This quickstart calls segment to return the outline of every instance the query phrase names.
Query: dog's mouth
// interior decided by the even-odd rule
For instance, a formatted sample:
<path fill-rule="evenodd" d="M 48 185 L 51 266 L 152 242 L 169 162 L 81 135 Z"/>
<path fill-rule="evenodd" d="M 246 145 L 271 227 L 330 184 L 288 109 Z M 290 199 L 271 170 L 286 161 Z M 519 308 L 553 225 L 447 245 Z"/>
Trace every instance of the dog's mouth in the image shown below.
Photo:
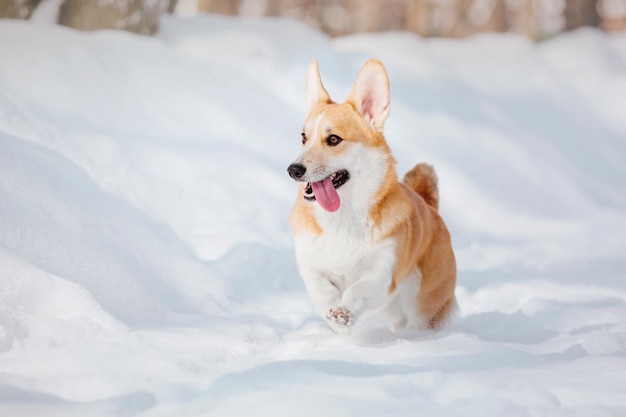
<path fill-rule="evenodd" d="M 320 181 L 320 183 L 329 179 L 332 181 L 332 185 L 334 189 L 339 189 L 343 185 L 350 179 L 350 173 L 346 170 L 340 170 L 331 175 L 324 180 Z M 304 199 L 308 201 L 315 201 L 316 197 L 313 188 L 312 183 L 308 182 L 304 189 Z"/>
<path fill-rule="evenodd" d="M 316 182 L 305 184 L 303 196 L 306 201 L 317 201 L 322 207 L 328 211 L 336 211 L 339 207 L 340 202 L 339 197 L 335 190 L 339 189 L 342 186 L 350 179 L 350 173 L 346 170 L 339 170 L 323 180 Z"/>

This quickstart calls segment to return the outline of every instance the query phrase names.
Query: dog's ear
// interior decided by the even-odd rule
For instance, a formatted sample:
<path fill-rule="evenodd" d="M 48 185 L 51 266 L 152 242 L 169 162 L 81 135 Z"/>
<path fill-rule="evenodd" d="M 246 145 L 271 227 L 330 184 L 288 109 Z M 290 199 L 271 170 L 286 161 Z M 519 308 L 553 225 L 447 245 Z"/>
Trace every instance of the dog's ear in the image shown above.
<path fill-rule="evenodd" d="M 389 81 L 387 73 L 382 63 L 378 60 L 374 59 L 370 59 L 364 65 L 358 75 L 348 100 L 372 127 L 382 131 L 383 125 L 389 114 Z"/>
<path fill-rule="evenodd" d="M 306 79 L 308 102 L 309 108 L 318 103 L 330 103 L 331 100 L 321 81 L 319 70 L 318 62 L 313 60 L 309 66 L 307 73 Z"/>

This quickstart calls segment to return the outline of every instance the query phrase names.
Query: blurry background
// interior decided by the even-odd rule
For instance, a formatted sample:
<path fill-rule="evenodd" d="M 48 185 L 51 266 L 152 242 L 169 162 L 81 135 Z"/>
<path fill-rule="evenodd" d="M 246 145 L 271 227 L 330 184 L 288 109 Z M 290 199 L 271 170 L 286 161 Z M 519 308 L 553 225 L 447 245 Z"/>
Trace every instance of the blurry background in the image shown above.
<path fill-rule="evenodd" d="M 165 13 L 188 15 L 204 12 L 233 15 L 272 16 L 289 17 L 304 21 L 332 36 L 339 36 L 353 33 L 394 30 L 407 30 L 423 36 L 461 37 L 483 32 L 514 32 L 538 40 L 583 26 L 597 27 L 607 31 L 623 31 L 626 26 L 626 0 L 0 0 L 0 18 L 56 20 L 59 24 L 83 30 L 120 29 L 143 34 L 154 34 L 158 29 L 158 17 Z"/>

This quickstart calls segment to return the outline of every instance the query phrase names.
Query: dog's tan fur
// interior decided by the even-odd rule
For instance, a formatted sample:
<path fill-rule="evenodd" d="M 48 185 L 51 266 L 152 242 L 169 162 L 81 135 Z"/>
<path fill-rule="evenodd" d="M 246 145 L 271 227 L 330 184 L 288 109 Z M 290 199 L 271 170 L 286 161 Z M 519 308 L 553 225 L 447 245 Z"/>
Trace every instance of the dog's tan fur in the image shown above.
<path fill-rule="evenodd" d="M 366 210 L 367 240 L 363 244 L 372 248 L 392 242 L 395 249 L 394 264 L 389 266 L 390 274 L 376 279 L 387 280 L 384 286 L 390 299 L 405 279 L 419 279 L 415 316 L 419 316 L 419 322 L 430 328 L 439 328 L 451 314 L 455 305 L 456 264 L 449 233 L 438 212 L 439 198 L 437 179 L 434 169 L 427 164 L 418 164 L 405 175 L 403 182 L 398 181 L 395 161 L 381 130 L 389 110 L 389 104 L 385 100 L 385 88 L 388 97 L 388 78 L 383 66 L 378 60 L 370 60 L 363 68 L 347 101 L 341 104 L 333 103 L 320 82 L 316 63 L 312 64 L 307 77 L 310 105 L 304 129 L 307 138 L 317 142 L 309 144 L 299 161 L 310 163 L 340 160 L 356 142 L 369 152 L 379 152 L 384 161 L 383 174 Z M 324 225 L 334 213 L 326 213 L 316 203 L 303 200 L 303 188 L 301 186 L 290 219 L 297 246 L 307 262 L 319 255 L 307 252 L 309 247 L 302 242 L 318 238 L 325 234 L 344 236 L 344 230 Z M 342 146 L 329 147 L 325 143 L 327 135 L 332 133 L 343 138 Z M 320 274 L 319 278 L 309 276 L 309 281 L 333 274 L 331 270 Z M 359 281 L 359 276 L 345 285 Z M 337 191 L 343 197 L 341 188 Z"/>

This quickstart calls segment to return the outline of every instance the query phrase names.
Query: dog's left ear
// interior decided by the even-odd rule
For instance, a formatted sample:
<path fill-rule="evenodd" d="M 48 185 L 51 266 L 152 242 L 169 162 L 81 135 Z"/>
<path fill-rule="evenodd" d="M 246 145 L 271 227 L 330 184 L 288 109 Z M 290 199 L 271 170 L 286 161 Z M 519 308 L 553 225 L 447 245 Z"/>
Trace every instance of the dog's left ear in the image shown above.
<path fill-rule="evenodd" d="M 376 59 L 370 59 L 364 65 L 358 75 L 348 100 L 373 128 L 382 131 L 383 126 L 389 114 L 389 81 L 387 73 L 382 63 Z"/>

